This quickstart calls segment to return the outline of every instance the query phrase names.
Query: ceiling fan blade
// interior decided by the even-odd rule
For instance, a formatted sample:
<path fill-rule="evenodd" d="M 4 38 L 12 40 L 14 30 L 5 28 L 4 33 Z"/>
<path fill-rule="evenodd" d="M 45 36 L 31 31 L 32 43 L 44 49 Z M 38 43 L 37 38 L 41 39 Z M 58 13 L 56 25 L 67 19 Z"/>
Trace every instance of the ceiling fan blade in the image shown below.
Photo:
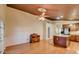
<path fill-rule="evenodd" d="M 43 16 L 45 15 L 45 12 L 44 12 L 40 15 Z"/>
<path fill-rule="evenodd" d="M 44 15 L 44 17 L 48 17 L 50 16 Z"/>
<path fill-rule="evenodd" d="M 41 14 L 40 17 L 50 17 L 46 15 L 45 16 L 45 12 Z"/>

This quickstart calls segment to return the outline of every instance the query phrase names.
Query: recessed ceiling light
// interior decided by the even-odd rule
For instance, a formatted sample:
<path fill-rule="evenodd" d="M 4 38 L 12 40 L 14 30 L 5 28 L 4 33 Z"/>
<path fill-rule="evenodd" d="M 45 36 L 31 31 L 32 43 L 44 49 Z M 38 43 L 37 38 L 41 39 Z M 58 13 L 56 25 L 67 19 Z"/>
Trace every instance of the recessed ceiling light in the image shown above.
<path fill-rule="evenodd" d="M 60 18 L 63 18 L 63 16 L 60 16 Z"/>
<path fill-rule="evenodd" d="M 57 16 L 56 19 L 60 19 L 64 17 L 62 16 Z"/>
<path fill-rule="evenodd" d="M 56 17 L 56 19 L 60 19 L 60 17 Z"/>
<path fill-rule="evenodd" d="M 79 54 L 79 51 L 77 51 L 75 52 Z"/>
<path fill-rule="evenodd" d="M 68 25 L 71 26 L 73 26 L 73 24 Z"/>

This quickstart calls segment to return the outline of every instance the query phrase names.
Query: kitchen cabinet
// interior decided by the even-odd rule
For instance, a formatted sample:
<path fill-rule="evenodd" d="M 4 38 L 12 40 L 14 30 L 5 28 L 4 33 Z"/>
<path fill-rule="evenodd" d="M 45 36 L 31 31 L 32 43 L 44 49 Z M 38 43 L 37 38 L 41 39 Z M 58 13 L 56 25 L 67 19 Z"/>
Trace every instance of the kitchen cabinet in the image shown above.
<path fill-rule="evenodd" d="M 71 27 L 70 24 L 64 24 L 63 27 L 66 28 L 64 27 L 69 28 L 70 28 L 70 31 L 79 31 L 79 23 L 73 23 Z"/>
<path fill-rule="evenodd" d="M 71 35 L 70 38 L 71 41 L 79 42 L 79 35 Z"/>

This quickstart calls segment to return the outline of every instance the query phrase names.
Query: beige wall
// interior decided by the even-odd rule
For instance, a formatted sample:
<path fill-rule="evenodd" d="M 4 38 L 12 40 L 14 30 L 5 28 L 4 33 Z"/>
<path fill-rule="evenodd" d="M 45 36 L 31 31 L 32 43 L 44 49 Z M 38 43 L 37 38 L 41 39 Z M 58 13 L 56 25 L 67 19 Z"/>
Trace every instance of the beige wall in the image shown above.
<path fill-rule="evenodd" d="M 25 43 L 29 42 L 29 35 L 32 33 L 38 33 L 40 36 L 42 40 L 43 38 L 43 22 L 38 20 L 38 17 L 34 15 L 32 15 L 28 13 L 18 10 L 8 7 L 7 6 L 7 10 L 6 17 L 7 15 L 6 19 L 7 17 L 6 22 L 6 46 L 9 46 L 18 44 Z"/>
<path fill-rule="evenodd" d="M 0 4 L 0 20 L 5 20 L 5 9 L 6 5 L 4 4 Z"/>

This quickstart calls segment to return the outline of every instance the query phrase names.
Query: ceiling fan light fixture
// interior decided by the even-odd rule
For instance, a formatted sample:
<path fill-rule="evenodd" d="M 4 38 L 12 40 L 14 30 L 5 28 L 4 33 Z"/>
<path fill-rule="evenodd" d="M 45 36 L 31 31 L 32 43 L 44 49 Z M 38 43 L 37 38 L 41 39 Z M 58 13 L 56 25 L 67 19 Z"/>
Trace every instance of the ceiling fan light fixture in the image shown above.
<path fill-rule="evenodd" d="M 46 19 L 43 17 L 41 17 L 38 19 L 44 21 Z"/>
<path fill-rule="evenodd" d="M 44 8 L 38 8 L 38 11 L 41 12 L 45 12 L 48 11 Z"/>

